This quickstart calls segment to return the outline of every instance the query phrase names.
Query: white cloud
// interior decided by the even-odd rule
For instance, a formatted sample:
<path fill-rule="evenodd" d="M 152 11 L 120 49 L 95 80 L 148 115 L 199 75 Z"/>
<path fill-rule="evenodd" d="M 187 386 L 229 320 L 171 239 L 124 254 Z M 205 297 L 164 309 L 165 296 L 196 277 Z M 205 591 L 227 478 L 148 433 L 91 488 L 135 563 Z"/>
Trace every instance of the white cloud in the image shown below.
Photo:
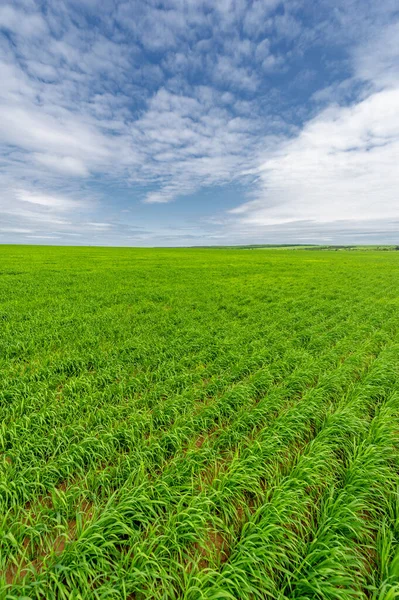
<path fill-rule="evenodd" d="M 20 104 L 0 102 L 0 106 L 2 113 L 2 118 L 0 122 L 0 136 L 4 143 L 29 151 L 37 152 L 36 156 L 45 156 L 44 150 L 49 154 L 55 154 L 79 157 L 81 161 L 85 161 L 89 165 L 95 165 L 111 157 L 111 148 L 107 147 L 109 142 L 98 130 L 92 128 L 78 117 L 66 111 L 57 118 L 45 110 L 31 103 Z M 47 166 L 54 167 L 55 161 Z"/>
<path fill-rule="evenodd" d="M 89 174 L 89 170 L 82 160 L 69 156 L 58 156 L 47 154 L 35 153 L 32 158 L 40 164 L 52 170 L 58 171 L 62 173 L 69 174 L 75 176 L 86 176 Z"/>
<path fill-rule="evenodd" d="M 237 117 L 245 103 L 240 107 L 240 90 L 254 93 L 258 84 L 258 74 L 247 62 L 256 48 L 251 39 L 231 38 L 231 32 L 246 12 L 245 2 L 187 2 L 183 8 L 179 0 L 171 0 L 167 9 L 120 2 L 107 23 L 109 7 L 105 7 L 104 32 L 78 27 L 63 4 L 51 6 L 45 14 L 31 3 L 28 8 L 17 0 L 0 11 L 0 22 L 17 36 L 17 49 L 5 40 L 0 49 L 0 71 L 4 84 L 0 92 L 0 138 L 7 151 L 3 156 L 3 187 L 8 190 L 9 204 L 15 201 L 15 187 L 31 182 L 33 194 L 44 197 L 67 183 L 76 198 L 80 193 L 72 178 L 85 179 L 99 174 L 105 177 L 158 188 L 146 196 L 145 202 L 169 202 L 202 186 L 220 184 L 239 178 L 241 172 L 247 170 L 256 144 L 254 133 L 258 129 L 256 110 L 244 120 Z M 198 40 L 194 31 L 197 26 L 211 31 L 208 50 L 203 56 L 197 48 Z M 159 66 L 143 61 L 139 43 L 152 52 L 161 49 L 164 57 Z M 201 69 L 208 85 L 188 85 L 183 79 L 194 69 Z M 264 16 L 275 6 L 275 2 L 254 3 L 252 12 Z M 168 85 L 162 85 L 165 74 L 160 66 L 170 71 Z M 20 20 L 25 22 L 26 34 L 16 26 Z M 86 4 L 87 10 L 95 10 L 95 2 Z M 109 35 L 117 22 L 120 32 Z M 133 110 L 136 99 L 141 103 L 140 110 Z M 267 57 L 273 59 L 268 46 Z M 35 26 L 41 36 L 34 35 Z"/>
<path fill-rule="evenodd" d="M 81 204 L 68 198 L 41 193 L 33 192 L 26 190 L 17 190 L 16 195 L 19 200 L 26 203 L 29 203 L 50 209 L 61 210 L 61 211 L 74 209 Z"/>
<path fill-rule="evenodd" d="M 374 85 L 380 87 L 394 86 L 398 84 L 399 78 L 399 21 L 389 25 L 384 28 L 383 34 L 380 32 L 371 37 L 366 44 L 357 47 L 354 54 L 355 70 L 358 77 L 364 80 L 373 82 Z"/>
<path fill-rule="evenodd" d="M 393 24 L 384 34 L 356 48 L 353 59 L 354 79 L 368 83 L 368 93 L 363 91 L 359 100 L 350 105 L 332 104 L 305 124 L 300 133 L 294 138 L 282 139 L 275 150 L 267 153 L 257 170 L 257 187 L 253 194 L 254 198 L 230 211 L 235 220 L 233 227 L 267 228 L 292 224 L 300 230 L 308 228 L 311 223 L 317 224 L 352 223 L 352 228 L 360 227 L 365 223 L 378 223 L 377 228 L 381 228 L 381 218 L 385 223 L 399 218 L 398 188 L 399 184 L 399 48 L 393 41 L 399 30 Z"/>
<path fill-rule="evenodd" d="M 49 239 L 53 240 L 55 239 L 59 239 L 59 236 L 44 235 L 38 234 L 40 235 L 27 235 L 26 237 L 30 239 Z"/>
<path fill-rule="evenodd" d="M 29 37 L 39 37 L 45 33 L 47 29 L 45 21 L 40 14 L 21 11 L 17 10 L 10 5 L 0 6 L 0 28 L 2 27 L 20 36 Z"/>
<path fill-rule="evenodd" d="M 395 192 L 397 188 L 399 60 L 397 46 L 398 27 L 387 16 L 394 7 L 394 0 L 363 10 L 360 0 L 337 0 L 333 10 L 328 0 L 316 0 L 320 19 L 312 28 L 304 18 L 306 3 L 275 0 L 165 0 L 162 10 L 156 2 L 91 0 L 48 3 L 46 12 L 34 0 L 12 0 L 0 6 L 0 27 L 8 33 L 0 38 L 0 142 L 0 217 L 5 234 L 34 228 L 34 235 L 52 235 L 55 229 L 65 236 L 107 236 L 124 228 L 114 220 L 119 194 L 112 195 L 113 186 L 131 186 L 131 197 L 149 204 L 167 203 L 205 188 L 233 183 L 247 184 L 249 200 L 225 216 L 218 214 L 199 235 L 226 240 L 230 234 L 251 236 L 255 228 L 294 228 L 300 222 L 306 238 L 314 223 L 354 223 L 359 219 L 396 218 Z M 326 88 L 306 97 L 306 85 L 317 80 L 307 63 L 324 61 Z M 103 187 L 103 206 L 92 190 Z M 92 11 L 96 16 L 96 28 L 86 14 Z M 321 55 L 324 42 L 330 63 Z M 325 108 L 315 116 L 315 105 Z"/>
<path fill-rule="evenodd" d="M 103 230 L 104 229 L 108 229 L 112 227 L 112 224 L 108 223 L 100 222 L 89 222 L 85 224 L 91 227 Z"/>
<path fill-rule="evenodd" d="M 205 89 L 201 87 L 192 87 L 191 96 L 174 94 L 162 88 L 152 99 L 147 111 L 134 125 L 133 135 L 145 152 L 146 160 L 135 175 L 158 183 L 158 189 L 151 191 L 144 200 L 148 203 L 158 203 L 169 202 L 182 195 L 188 194 L 201 187 L 228 182 L 240 177 L 244 170 L 248 168 L 257 141 L 253 133 L 256 128 L 256 119 L 232 117 L 231 112 L 225 108 L 224 94 L 216 90 Z"/>
<path fill-rule="evenodd" d="M 23 234 L 32 233 L 32 231 L 31 229 L 27 229 L 14 227 L 0 227 L 0 232 L 3 233 L 16 233 Z"/>

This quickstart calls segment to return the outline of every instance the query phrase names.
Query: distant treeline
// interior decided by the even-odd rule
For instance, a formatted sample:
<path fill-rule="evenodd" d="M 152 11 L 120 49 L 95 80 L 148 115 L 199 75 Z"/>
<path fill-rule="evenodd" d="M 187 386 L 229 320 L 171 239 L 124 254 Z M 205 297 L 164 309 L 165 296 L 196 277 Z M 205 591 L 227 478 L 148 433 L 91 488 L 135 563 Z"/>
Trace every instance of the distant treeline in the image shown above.
<path fill-rule="evenodd" d="M 192 246 L 192 248 L 213 249 L 258 250 L 256 249 L 281 249 L 310 250 L 343 251 L 395 251 L 399 250 L 399 245 L 367 245 L 363 246 L 357 245 L 324 245 L 308 244 L 304 245 L 296 244 L 254 244 L 250 245 L 210 246 Z"/>

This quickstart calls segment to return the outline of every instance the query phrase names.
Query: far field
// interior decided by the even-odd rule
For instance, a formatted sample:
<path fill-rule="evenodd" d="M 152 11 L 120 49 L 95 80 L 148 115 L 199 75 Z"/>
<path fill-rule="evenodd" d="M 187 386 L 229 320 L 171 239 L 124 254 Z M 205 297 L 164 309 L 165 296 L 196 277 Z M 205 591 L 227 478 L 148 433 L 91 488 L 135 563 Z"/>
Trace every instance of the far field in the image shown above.
<path fill-rule="evenodd" d="M 121 249 L 0 246 L 0 599 L 32 599 L 277 600 L 394 600 L 399 594 L 399 252 L 254 249 Z"/>

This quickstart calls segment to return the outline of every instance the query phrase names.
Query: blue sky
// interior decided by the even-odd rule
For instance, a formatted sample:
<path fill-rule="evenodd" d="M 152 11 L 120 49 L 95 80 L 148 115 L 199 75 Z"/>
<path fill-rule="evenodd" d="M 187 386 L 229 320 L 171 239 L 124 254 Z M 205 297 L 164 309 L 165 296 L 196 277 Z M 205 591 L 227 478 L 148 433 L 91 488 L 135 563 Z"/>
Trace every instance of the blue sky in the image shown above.
<path fill-rule="evenodd" d="M 31 243 L 163 246 L 263 243 L 399 243 L 399 13 L 397 0 L 140 0 L 14 0 L 0 4 L 0 243 Z"/>

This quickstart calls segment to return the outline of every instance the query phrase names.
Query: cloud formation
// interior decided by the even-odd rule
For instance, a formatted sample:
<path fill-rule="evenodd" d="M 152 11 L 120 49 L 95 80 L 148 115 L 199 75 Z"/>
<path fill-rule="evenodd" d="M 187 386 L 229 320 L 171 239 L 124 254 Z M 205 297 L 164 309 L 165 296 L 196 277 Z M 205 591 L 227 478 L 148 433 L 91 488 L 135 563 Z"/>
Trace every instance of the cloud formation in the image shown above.
<path fill-rule="evenodd" d="M 230 210 L 230 214 L 238 217 L 235 226 L 263 228 L 269 233 L 272 226 L 275 231 L 286 231 L 300 238 L 301 233 L 313 228 L 311 239 L 315 242 L 318 238 L 313 231 L 324 232 L 333 240 L 350 232 L 355 241 L 357 235 L 364 236 L 372 243 L 374 234 L 383 240 L 385 234 L 390 241 L 398 239 L 399 205 L 397 201 L 399 181 L 399 47 L 397 43 L 399 32 L 399 22 L 390 22 L 382 29 L 374 28 L 362 43 L 352 46 L 350 54 L 352 73 L 350 77 L 314 94 L 316 98 L 327 105 L 303 125 L 298 135 L 281 140 L 276 151 L 267 153 L 257 170 L 258 178 L 256 188 L 252 193 L 253 199 Z"/>
<path fill-rule="evenodd" d="M 392 232 L 389 222 L 399 218 L 395 193 L 398 188 L 399 92 L 398 20 L 394 2 L 319 0 L 313 11 L 305 1 L 263 0 L 166 0 L 102 0 L 43 2 L 12 0 L 0 6 L 0 146 L 0 241 L 52 239 L 63 243 L 170 244 L 263 241 L 313 236 L 338 236 L 340 231 Z M 208 201 L 209 193 L 223 200 Z"/>
<path fill-rule="evenodd" d="M 342 220 L 358 221 L 399 218 L 399 205 L 397 201 L 397 194 L 399 187 L 399 87 L 373 93 L 365 99 L 349 107 L 333 106 L 326 109 L 306 124 L 298 136 L 283 143 L 259 168 L 259 180 L 256 199 L 231 210 L 232 214 L 239 215 L 244 223 L 271 225 L 306 220 L 318 223 L 327 223 Z"/>

